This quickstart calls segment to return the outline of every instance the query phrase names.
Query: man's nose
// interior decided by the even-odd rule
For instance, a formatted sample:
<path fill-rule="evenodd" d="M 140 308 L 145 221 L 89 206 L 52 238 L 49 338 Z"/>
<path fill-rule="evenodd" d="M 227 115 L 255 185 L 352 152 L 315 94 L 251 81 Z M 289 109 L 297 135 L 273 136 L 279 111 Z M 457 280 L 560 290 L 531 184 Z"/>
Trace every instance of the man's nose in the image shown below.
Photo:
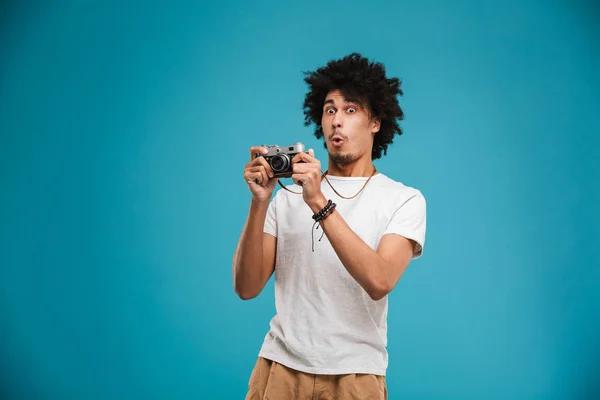
<path fill-rule="evenodd" d="M 341 112 L 340 114 L 339 112 L 335 114 L 333 120 L 332 118 L 332 123 L 335 128 L 341 128 L 342 126 L 342 121 Z"/>

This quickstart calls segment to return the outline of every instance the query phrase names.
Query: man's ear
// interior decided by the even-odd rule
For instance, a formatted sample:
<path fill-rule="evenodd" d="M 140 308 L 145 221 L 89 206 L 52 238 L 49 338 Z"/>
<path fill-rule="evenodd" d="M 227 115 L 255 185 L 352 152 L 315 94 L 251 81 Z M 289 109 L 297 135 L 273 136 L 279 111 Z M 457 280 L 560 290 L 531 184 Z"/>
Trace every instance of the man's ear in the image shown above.
<path fill-rule="evenodd" d="M 381 126 L 381 122 L 379 118 L 374 118 L 372 121 L 372 133 L 376 133 L 379 132 Z"/>

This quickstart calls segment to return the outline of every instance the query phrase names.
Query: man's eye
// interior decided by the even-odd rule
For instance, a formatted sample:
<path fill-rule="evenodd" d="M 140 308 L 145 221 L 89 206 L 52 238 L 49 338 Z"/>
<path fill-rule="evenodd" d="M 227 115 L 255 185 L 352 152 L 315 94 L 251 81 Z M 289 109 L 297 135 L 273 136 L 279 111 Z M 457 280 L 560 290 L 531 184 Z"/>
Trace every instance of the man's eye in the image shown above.
<path fill-rule="evenodd" d="M 352 107 L 350 107 L 349 109 L 348 107 L 348 112 L 351 113 L 357 112 L 356 111 L 356 109 Z"/>
<path fill-rule="evenodd" d="M 335 110 L 330 108 L 331 109 L 327 109 L 326 112 L 328 114 L 332 114 L 336 111 Z"/>

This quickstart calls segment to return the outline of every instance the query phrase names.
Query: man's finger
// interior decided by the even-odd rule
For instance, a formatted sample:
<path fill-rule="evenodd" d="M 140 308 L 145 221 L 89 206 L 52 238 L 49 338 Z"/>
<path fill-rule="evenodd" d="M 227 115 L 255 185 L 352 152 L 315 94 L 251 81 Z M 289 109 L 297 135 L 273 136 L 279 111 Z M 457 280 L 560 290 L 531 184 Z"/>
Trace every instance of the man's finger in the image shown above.
<path fill-rule="evenodd" d="M 250 149 L 250 160 L 255 160 L 253 159 L 257 158 L 257 154 L 261 154 L 263 155 L 267 153 L 268 151 L 265 147 L 261 146 L 252 146 Z"/>
<path fill-rule="evenodd" d="M 303 186 L 305 175 L 303 174 L 293 174 L 291 177 L 294 182 L 295 183 L 300 186 Z"/>
<path fill-rule="evenodd" d="M 292 171 L 295 173 L 306 173 L 311 171 L 314 167 L 306 163 L 297 163 L 292 166 Z"/>
<path fill-rule="evenodd" d="M 298 153 L 292 160 L 292 164 L 294 164 L 300 162 L 306 162 L 310 163 L 312 162 L 316 162 L 316 159 L 308 153 Z"/>
<path fill-rule="evenodd" d="M 257 165 L 259 166 L 254 166 L 248 169 L 249 173 L 256 174 L 260 175 L 260 182 L 256 182 L 259 183 L 265 184 L 269 181 L 268 173 L 263 165 Z"/>
<path fill-rule="evenodd" d="M 264 157 L 257 157 L 256 161 L 254 162 L 257 163 L 264 168 L 266 172 L 269 177 L 273 177 L 274 175 L 273 171 L 271 167 L 267 161 Z"/>
<path fill-rule="evenodd" d="M 263 166 L 262 165 L 260 169 L 261 177 L 261 181 L 263 186 L 267 184 L 269 180 L 268 173 L 266 170 L 267 169 Z"/>
<path fill-rule="evenodd" d="M 254 172 L 250 172 L 244 175 L 246 176 L 244 177 L 247 183 L 253 183 L 258 184 L 258 173 Z"/>

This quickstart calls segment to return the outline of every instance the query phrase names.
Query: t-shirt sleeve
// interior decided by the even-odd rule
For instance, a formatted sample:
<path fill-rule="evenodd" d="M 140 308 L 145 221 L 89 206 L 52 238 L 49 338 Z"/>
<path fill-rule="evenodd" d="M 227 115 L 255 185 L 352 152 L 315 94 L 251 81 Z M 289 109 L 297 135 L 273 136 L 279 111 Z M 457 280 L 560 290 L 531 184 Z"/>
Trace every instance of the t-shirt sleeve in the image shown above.
<path fill-rule="evenodd" d="M 275 195 L 269 204 L 267 211 L 264 227 L 263 231 L 277 238 L 277 220 L 276 205 L 277 195 Z"/>
<path fill-rule="evenodd" d="M 411 239 L 416 242 L 414 251 L 413 258 L 418 258 L 422 255 L 425 240 L 426 226 L 426 202 L 424 197 L 421 192 L 417 190 L 413 195 L 399 205 L 383 234 L 397 234 L 406 238 Z"/>

